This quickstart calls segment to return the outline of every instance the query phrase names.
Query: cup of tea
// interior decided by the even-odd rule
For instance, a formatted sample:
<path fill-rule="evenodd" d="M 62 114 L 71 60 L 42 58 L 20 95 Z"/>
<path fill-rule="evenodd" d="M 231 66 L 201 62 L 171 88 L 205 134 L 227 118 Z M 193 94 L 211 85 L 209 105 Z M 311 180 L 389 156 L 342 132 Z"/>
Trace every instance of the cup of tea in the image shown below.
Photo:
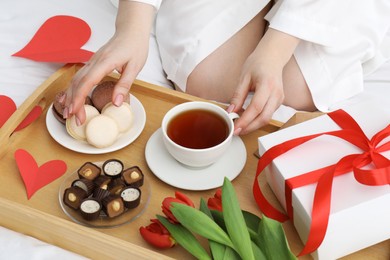
<path fill-rule="evenodd" d="M 162 121 L 162 132 L 164 145 L 170 154 L 178 161 L 186 166 L 195 167 L 205 167 L 210 165 L 217 161 L 225 152 L 229 147 L 233 138 L 234 126 L 233 119 L 240 117 L 235 113 L 229 113 L 219 106 L 205 101 L 192 101 L 177 105 L 167 112 Z"/>

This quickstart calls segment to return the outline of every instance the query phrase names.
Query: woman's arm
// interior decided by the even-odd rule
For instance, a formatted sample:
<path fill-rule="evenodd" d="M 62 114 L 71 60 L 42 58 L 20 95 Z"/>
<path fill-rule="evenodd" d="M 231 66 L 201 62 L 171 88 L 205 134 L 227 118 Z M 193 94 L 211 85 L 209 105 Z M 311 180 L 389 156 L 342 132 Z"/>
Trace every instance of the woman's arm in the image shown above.
<path fill-rule="evenodd" d="M 91 59 L 74 77 L 66 93 L 64 116 L 66 118 L 73 114 L 76 115 L 76 122 L 82 124 L 85 120 L 85 113 L 83 106 L 86 97 L 94 86 L 100 82 L 102 78 L 116 69 L 122 74 L 116 86 L 113 94 L 112 101 L 115 105 L 121 105 L 131 86 L 134 80 L 144 65 L 147 57 L 149 44 L 149 37 L 153 22 L 156 10 L 154 6 L 148 4 L 132 1 L 119 1 L 119 6 L 116 21 L 116 31 L 112 38 L 101 48 L 95 53 Z"/>

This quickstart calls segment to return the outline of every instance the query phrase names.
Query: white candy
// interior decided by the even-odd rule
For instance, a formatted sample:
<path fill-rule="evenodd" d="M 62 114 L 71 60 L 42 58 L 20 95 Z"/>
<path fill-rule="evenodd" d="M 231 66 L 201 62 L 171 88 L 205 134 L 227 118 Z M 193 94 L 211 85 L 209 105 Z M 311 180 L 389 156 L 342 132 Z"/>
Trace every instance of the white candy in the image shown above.
<path fill-rule="evenodd" d="M 122 191 L 121 196 L 125 201 L 133 201 L 139 198 L 140 194 L 139 190 L 134 188 L 129 188 Z"/>
<path fill-rule="evenodd" d="M 80 206 L 80 209 L 84 212 L 89 213 L 93 213 L 99 211 L 100 207 L 99 203 L 97 201 L 91 200 L 86 200 L 88 201 L 84 201 Z"/>

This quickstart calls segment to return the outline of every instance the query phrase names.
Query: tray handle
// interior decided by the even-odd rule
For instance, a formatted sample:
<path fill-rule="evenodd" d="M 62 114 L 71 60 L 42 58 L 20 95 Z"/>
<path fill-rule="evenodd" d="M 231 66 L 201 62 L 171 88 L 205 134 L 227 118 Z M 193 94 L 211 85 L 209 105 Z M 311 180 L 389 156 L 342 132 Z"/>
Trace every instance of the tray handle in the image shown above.
<path fill-rule="evenodd" d="M 65 81 L 69 82 L 69 81 L 75 73 L 77 68 L 82 65 L 74 64 L 67 64 L 56 72 L 51 76 L 44 82 L 24 101 L 7 121 L 0 129 L 0 158 L 2 158 L 7 151 L 14 131 L 17 127 L 30 112 L 37 105 L 41 107 L 43 112 L 50 105 L 56 94 L 65 88 L 67 85 Z M 63 74 L 67 74 L 65 78 Z M 46 113 L 42 113 L 41 116 L 44 114 Z"/>

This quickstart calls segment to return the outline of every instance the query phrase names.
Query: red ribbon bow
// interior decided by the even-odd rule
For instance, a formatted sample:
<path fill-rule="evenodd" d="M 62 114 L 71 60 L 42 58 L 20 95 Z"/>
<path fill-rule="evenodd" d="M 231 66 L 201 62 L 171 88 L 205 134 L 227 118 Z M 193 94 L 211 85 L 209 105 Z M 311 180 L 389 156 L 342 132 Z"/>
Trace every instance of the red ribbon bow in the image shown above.
<path fill-rule="evenodd" d="M 299 255 L 303 255 L 308 254 L 314 251 L 321 245 L 326 233 L 330 212 L 332 183 L 334 177 L 340 175 L 353 171 L 355 179 L 362 184 L 373 186 L 386 185 L 390 184 L 390 160 L 379 153 L 390 150 L 390 141 L 383 144 L 380 143 L 387 137 L 390 136 L 390 125 L 389 125 L 376 134 L 370 139 L 366 136 L 358 124 L 349 114 L 342 110 L 338 110 L 327 114 L 331 119 L 340 126 L 341 130 L 332 131 L 296 138 L 282 143 L 271 148 L 264 153 L 258 162 L 256 177 L 253 186 L 253 191 L 256 202 L 263 213 L 267 216 L 282 222 L 293 218 L 292 197 L 292 189 L 315 183 L 317 183 L 313 202 L 312 215 L 312 219 L 308 239 L 303 249 Z M 281 212 L 270 204 L 265 197 L 259 187 L 258 178 L 260 174 L 274 159 L 295 147 L 322 135 L 328 135 L 340 138 L 360 148 L 363 152 L 359 154 L 351 154 L 342 158 L 335 164 L 285 180 L 285 197 L 286 201 L 287 215 Z M 362 169 L 365 165 L 373 164 L 373 169 Z"/>

